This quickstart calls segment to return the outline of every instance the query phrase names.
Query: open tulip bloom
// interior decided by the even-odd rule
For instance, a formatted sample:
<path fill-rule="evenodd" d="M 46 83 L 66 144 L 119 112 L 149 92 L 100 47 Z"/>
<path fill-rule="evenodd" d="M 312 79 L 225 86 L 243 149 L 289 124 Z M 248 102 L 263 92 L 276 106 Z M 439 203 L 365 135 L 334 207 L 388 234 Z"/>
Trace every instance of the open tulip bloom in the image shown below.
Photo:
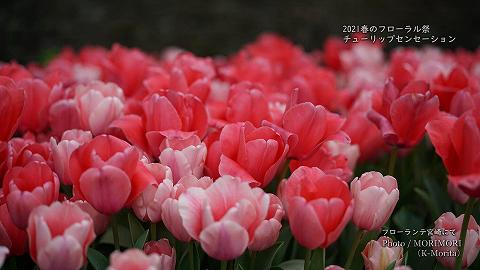
<path fill-rule="evenodd" d="M 65 50 L 43 65 L 21 66 L 14 61 L 0 64 L 0 234 L 0 264 L 6 269 L 77 270 L 163 269 L 282 270 L 353 269 L 381 270 L 404 269 L 480 269 L 477 258 L 480 248 L 479 210 L 475 203 L 480 194 L 480 54 L 466 51 L 444 51 L 433 48 L 400 48 L 388 53 L 375 43 L 348 44 L 337 38 L 328 38 L 319 58 L 278 35 L 265 34 L 228 57 L 201 57 L 179 49 L 170 49 L 160 56 L 116 44 L 111 48 L 85 47 L 76 52 Z"/>

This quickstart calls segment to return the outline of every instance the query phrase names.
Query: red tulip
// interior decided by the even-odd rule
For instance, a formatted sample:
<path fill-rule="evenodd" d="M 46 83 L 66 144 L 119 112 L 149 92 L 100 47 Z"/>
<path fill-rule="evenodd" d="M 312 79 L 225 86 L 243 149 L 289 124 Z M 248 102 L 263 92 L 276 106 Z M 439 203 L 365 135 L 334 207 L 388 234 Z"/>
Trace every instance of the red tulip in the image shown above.
<path fill-rule="evenodd" d="M 255 126 L 259 127 L 263 120 L 271 121 L 271 116 L 269 110 L 269 105 L 263 93 L 263 88 L 259 85 L 252 84 L 247 82 L 244 82 L 231 86 L 226 113 L 226 120 L 231 123 L 249 121 Z"/>
<path fill-rule="evenodd" d="M 325 141 L 338 138 L 345 138 L 345 134 L 339 130 L 345 121 L 338 115 L 330 112 L 320 105 L 315 106 L 311 103 L 307 102 L 307 103 L 296 104 L 285 112 L 282 122 L 282 128 L 289 132 L 298 136 L 298 142 L 290 151 L 288 155 L 297 159 L 303 159 L 313 152 Z"/>
<path fill-rule="evenodd" d="M 256 129 L 250 122 L 241 122 L 243 123 L 230 124 L 226 125 L 222 130 L 218 140 L 210 144 L 206 165 L 211 177 L 215 177 L 219 175 L 230 175 L 238 177 L 248 182 L 252 185 L 264 187 L 268 185 L 275 175 L 278 170 L 285 160 L 289 147 L 278 133 L 271 128 L 264 126 Z"/>
<path fill-rule="evenodd" d="M 70 176 L 75 190 L 75 194 L 89 202 L 93 207 L 101 213 L 108 215 L 118 212 L 125 206 L 129 206 L 146 187 L 155 180 L 140 159 L 140 154 L 135 148 L 124 141 L 115 137 L 108 135 L 101 135 L 96 137 L 91 141 L 79 147 L 72 153 L 69 164 L 70 168 Z"/>
<path fill-rule="evenodd" d="M 93 222 L 89 215 L 81 210 L 78 206 L 69 202 L 56 202 L 49 206 L 40 206 L 33 211 L 29 218 L 27 231 L 29 238 L 30 254 L 32 258 L 38 265 L 40 269 L 51 270 L 76 270 L 81 268 L 86 262 L 86 255 L 88 246 L 92 243 L 95 237 Z"/>
<path fill-rule="evenodd" d="M 332 243 L 336 241 L 352 216 L 353 208 L 353 202 L 347 184 L 335 176 L 331 175 L 327 175 L 321 170 L 315 167 L 311 168 L 302 166 L 294 171 L 288 180 L 283 180 L 280 184 L 278 193 L 285 207 L 292 232 L 296 240 L 303 246 L 309 249 L 326 248 Z"/>
<path fill-rule="evenodd" d="M 48 165 L 43 162 L 33 161 L 22 167 L 14 167 L 9 170 L 5 176 L 3 183 L 3 191 L 5 195 L 9 212 L 13 221 L 19 228 L 23 229 L 27 228 L 28 218 L 33 209 L 41 205 L 48 205 L 57 200 L 59 195 L 60 182 L 57 175 L 52 171 Z"/>
<path fill-rule="evenodd" d="M 480 111 L 470 111 L 458 118 L 450 115 L 442 115 L 436 120 L 431 121 L 426 128 L 431 141 L 435 148 L 437 154 L 441 157 L 449 175 L 449 180 L 467 194 L 474 197 L 480 197 Z"/>
<path fill-rule="evenodd" d="M 0 141 L 7 141 L 13 135 L 17 128 L 23 110 L 25 97 L 22 89 L 17 86 L 13 80 L 7 77 L 0 76 L 0 115 L 2 115 L 2 123 L 0 126 Z"/>
<path fill-rule="evenodd" d="M 50 87 L 41 80 L 37 79 L 27 79 L 19 82 L 18 87 L 24 90 L 25 94 L 25 110 L 23 110 L 19 127 L 20 129 L 25 131 L 40 132 L 46 128 L 48 124 L 49 100 L 49 96 L 51 91 Z M 35 108 L 34 110 L 27 108 Z"/>
<path fill-rule="evenodd" d="M 164 238 L 157 241 L 150 241 L 144 244 L 144 251 L 146 255 L 156 254 L 160 256 L 161 260 L 160 265 L 161 265 L 160 269 L 171 270 L 175 270 L 176 258 L 176 252 L 174 248 L 170 245 L 168 240 Z"/>
<path fill-rule="evenodd" d="M 368 117 L 381 131 L 384 139 L 387 144 L 409 148 L 415 146 L 423 138 L 426 124 L 437 116 L 439 112 L 439 102 L 436 96 L 431 97 L 427 91 L 428 87 L 424 82 L 412 82 L 400 91 L 393 85 L 392 81 L 388 81 L 386 85 L 380 101 L 373 103 L 373 109 L 368 113 Z"/>
<path fill-rule="evenodd" d="M 6 246 L 10 250 L 10 254 L 15 255 L 20 255 L 24 254 L 27 249 L 28 244 L 27 243 L 27 235 L 25 231 L 18 228 L 13 222 L 10 215 L 6 203 L 0 205 L 0 245 Z"/>

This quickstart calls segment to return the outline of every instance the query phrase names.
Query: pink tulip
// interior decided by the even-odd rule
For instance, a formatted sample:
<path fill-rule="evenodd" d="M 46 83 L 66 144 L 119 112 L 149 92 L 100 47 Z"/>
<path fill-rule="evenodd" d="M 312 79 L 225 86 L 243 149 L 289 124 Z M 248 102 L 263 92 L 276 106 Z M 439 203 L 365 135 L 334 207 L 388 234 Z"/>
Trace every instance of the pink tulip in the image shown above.
<path fill-rule="evenodd" d="M 324 269 L 327 270 L 345 270 L 344 268 L 336 265 L 331 265 L 329 266 L 328 266 Z"/>
<path fill-rule="evenodd" d="M 80 84 L 75 87 L 75 98 L 79 113 L 81 126 L 85 129 L 90 130 L 95 135 L 104 133 L 109 125 L 123 114 L 124 100 L 122 89 L 113 83 L 105 83 L 98 81 L 93 81 L 85 84 Z"/>
<path fill-rule="evenodd" d="M 278 193 L 285 207 L 293 235 L 300 244 L 308 249 L 325 248 L 338 239 L 342 231 L 352 216 L 353 202 L 347 184 L 336 176 L 330 175 L 326 175 L 321 169 L 301 166 L 293 172 L 288 180 L 284 180 L 280 183 Z"/>
<path fill-rule="evenodd" d="M 215 181 L 212 185 L 205 189 L 192 187 L 179 197 L 179 211 L 185 228 L 189 235 L 200 243 L 204 251 L 210 256 L 219 260 L 228 260 L 239 257 L 251 243 L 257 240 L 262 242 L 266 239 L 270 240 L 272 235 L 278 235 L 277 231 L 272 230 L 272 226 L 261 226 L 262 222 L 270 217 L 269 212 L 271 196 L 259 188 L 252 188 L 245 182 L 230 176 L 223 176 Z"/>
<path fill-rule="evenodd" d="M 445 233 L 445 236 L 441 233 L 434 234 L 431 239 L 435 241 L 459 241 L 464 215 L 457 217 L 451 212 L 448 212 L 441 215 L 435 222 L 435 229 Z M 462 244 L 464 245 L 464 251 L 461 268 L 464 269 L 468 268 L 475 260 L 480 250 L 480 228 L 472 215 L 470 217 L 465 240 Z M 449 269 L 454 269 L 456 256 L 459 256 L 459 251 L 457 246 L 445 245 L 443 246 L 437 245 L 432 246 L 433 251 L 437 253 L 437 260 L 441 262 L 443 266 Z M 452 229 L 454 233 L 448 232 Z"/>
<path fill-rule="evenodd" d="M 393 241 L 390 237 L 382 236 L 377 240 L 372 240 L 368 242 L 361 254 L 363 258 L 365 267 L 366 270 L 385 270 L 394 260 L 396 266 L 400 266 L 403 259 L 403 248 L 395 246 L 391 247 Z"/>
<path fill-rule="evenodd" d="M 76 130 L 68 130 L 63 133 L 61 141 L 57 144 L 56 140 L 52 137 L 50 138 L 50 142 L 53 160 L 55 171 L 58 175 L 62 183 L 66 185 L 71 185 L 72 183 L 69 174 L 69 160 L 72 153 L 81 145 L 91 140 L 93 135 L 88 131 Z"/>
<path fill-rule="evenodd" d="M 345 141 L 345 134 L 339 130 L 345 121 L 338 115 L 330 112 L 321 105 L 314 106 L 312 103 L 307 102 L 295 105 L 286 111 L 283 118 L 282 126 L 285 130 L 298 136 L 298 143 L 290 151 L 288 155 L 299 160 L 305 158 L 320 146 L 325 141 L 340 138 Z"/>
<path fill-rule="evenodd" d="M 264 187 L 268 185 L 285 160 L 289 147 L 279 133 L 269 127 L 263 126 L 259 128 L 255 128 L 250 122 L 241 122 L 243 123 L 230 124 L 226 125 L 222 130 L 218 140 L 213 142 L 209 146 L 207 161 L 208 172 L 211 177 L 215 177 L 218 175 L 230 175 L 238 177 L 254 186 Z"/>
<path fill-rule="evenodd" d="M 263 89 L 261 85 L 257 85 L 247 82 L 232 85 L 230 89 L 228 103 L 226 111 L 226 120 L 232 123 L 250 121 L 254 126 L 259 127 L 263 120 L 271 121 L 271 117 L 268 103 L 263 93 Z"/>
<path fill-rule="evenodd" d="M 25 94 L 25 108 L 22 114 L 20 124 L 18 128 L 24 131 L 40 132 L 46 128 L 48 123 L 49 97 L 51 91 L 50 87 L 41 80 L 37 79 L 26 79 L 18 82 L 18 87 L 24 90 Z M 30 108 L 36 108 L 34 109 L 28 109 Z"/>
<path fill-rule="evenodd" d="M 149 255 L 154 254 L 160 255 L 161 261 L 161 265 L 160 269 L 171 270 L 175 269 L 176 259 L 176 252 L 174 248 L 170 245 L 168 240 L 164 238 L 157 241 L 150 241 L 144 244 L 144 250 L 145 254 Z"/>
<path fill-rule="evenodd" d="M 173 182 L 176 183 L 184 176 L 192 175 L 198 178 L 203 175 L 203 169 L 207 153 L 207 149 L 205 143 L 202 143 L 199 137 L 191 133 L 173 132 L 166 132 L 165 144 L 165 148 L 161 153 L 159 157 L 160 163 L 171 168 L 173 177 Z"/>
<path fill-rule="evenodd" d="M 285 213 L 281 202 L 279 198 L 272 194 L 268 194 L 270 198 L 269 206 L 267 215 L 254 232 L 253 241 L 249 244 L 248 249 L 255 251 L 259 251 L 264 250 L 274 245 L 277 240 L 282 226 L 281 221 Z M 259 192 L 258 195 L 264 195 Z"/>
<path fill-rule="evenodd" d="M 86 261 L 86 254 L 88 246 L 92 243 L 95 237 L 93 221 L 88 214 L 84 212 L 74 204 L 67 202 L 56 202 L 49 206 L 40 206 L 33 211 L 29 218 L 27 231 L 28 231 L 30 250 L 30 254 L 32 258 L 42 270 L 51 270 L 58 269 L 67 270 L 69 269 L 76 270 L 82 267 Z"/>
<path fill-rule="evenodd" d="M 23 90 L 17 86 L 15 82 L 11 79 L 7 77 L 0 76 L 0 115 L 2 115 L 2 123 L 0 126 L 0 141 L 7 141 L 13 135 L 16 130 L 18 126 L 21 115 L 24 107 L 24 103 L 25 95 Z"/>
<path fill-rule="evenodd" d="M 96 235 L 100 235 L 104 233 L 106 230 L 110 222 L 110 217 L 99 212 L 94 208 L 86 201 L 82 200 L 77 200 L 72 202 L 79 207 L 82 210 L 88 214 L 92 219 L 94 226 L 94 230 Z"/>
<path fill-rule="evenodd" d="M 375 171 L 362 174 L 360 178 L 355 178 L 351 184 L 351 191 L 354 202 L 353 219 L 354 224 L 363 230 L 371 231 L 374 230 L 380 230 L 383 225 L 388 221 L 399 199 L 399 192 L 396 179 L 391 176 L 384 176 L 380 173 Z"/>
<path fill-rule="evenodd" d="M 153 223 L 161 222 L 162 212 L 162 205 L 165 200 L 170 197 L 170 194 L 173 188 L 172 175 L 170 168 L 161 164 L 156 163 L 146 164 L 147 169 L 155 176 L 155 181 L 148 185 L 143 191 L 135 200 L 132 205 L 132 208 L 136 216 L 141 220 Z"/>
<path fill-rule="evenodd" d="M 155 253 L 149 255 L 145 254 L 142 250 L 134 249 L 129 249 L 123 252 L 118 251 L 114 251 L 110 256 L 110 265 L 106 270 L 142 270 L 167 269 L 165 270 L 174 269 L 170 266 L 169 268 L 161 268 L 164 266 L 162 256 Z"/>
<path fill-rule="evenodd" d="M 43 205 L 48 205 L 58 199 L 60 185 L 58 177 L 50 168 L 46 163 L 36 161 L 32 161 L 24 167 L 14 167 L 6 173 L 3 183 L 3 191 L 5 195 L 9 212 L 15 225 L 22 229 L 26 229 L 28 222 L 28 218 L 32 210 L 38 206 Z"/>
<path fill-rule="evenodd" d="M 185 229 L 183 225 L 183 220 L 180 214 L 179 209 L 179 199 L 180 195 L 184 193 L 188 188 L 195 187 L 205 189 L 209 187 L 212 183 L 212 179 L 208 177 L 203 177 L 199 179 L 192 175 L 187 175 L 179 180 L 178 183 L 171 187 L 171 182 L 169 183 L 170 191 L 170 197 L 166 199 L 162 204 L 161 213 L 162 220 L 165 226 L 173 235 L 177 239 L 184 242 L 188 242 L 192 239 Z M 167 180 L 167 182 L 171 180 Z"/>
<path fill-rule="evenodd" d="M 25 231 L 20 229 L 16 226 L 14 224 L 8 211 L 7 205 L 5 203 L 0 205 L 0 245 L 5 246 L 9 249 L 12 255 L 20 255 L 24 254 L 28 246 L 27 241 L 27 235 Z"/>
<path fill-rule="evenodd" d="M 71 156 L 69 165 L 70 169 L 70 175 L 74 188 L 75 193 L 80 199 L 84 199 L 88 202 L 98 211 L 103 214 L 110 215 L 119 211 L 125 206 L 129 206 L 146 187 L 154 181 L 154 177 L 140 160 L 140 154 L 135 147 L 120 139 L 109 135 L 101 135 L 96 137 L 91 141 L 81 146 L 74 151 Z"/>

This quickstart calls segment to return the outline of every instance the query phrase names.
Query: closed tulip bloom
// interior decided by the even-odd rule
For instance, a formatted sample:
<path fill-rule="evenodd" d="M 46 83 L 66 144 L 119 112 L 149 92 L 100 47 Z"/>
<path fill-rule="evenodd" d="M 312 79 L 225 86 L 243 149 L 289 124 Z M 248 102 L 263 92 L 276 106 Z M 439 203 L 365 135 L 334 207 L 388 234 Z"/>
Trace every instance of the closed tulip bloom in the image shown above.
<path fill-rule="evenodd" d="M 68 130 L 63 133 L 61 140 L 57 144 L 56 140 L 52 136 L 50 139 L 50 143 L 55 171 L 58 175 L 62 183 L 66 185 L 71 185 L 72 183 L 70 179 L 69 170 L 69 160 L 72 153 L 81 145 L 91 140 L 93 135 L 88 131 L 76 130 Z"/>
<path fill-rule="evenodd" d="M 432 121 L 427 125 L 426 129 L 437 154 L 442 158 L 443 163 L 447 170 L 449 177 L 449 181 L 459 188 L 469 196 L 480 197 L 480 111 L 475 111 L 466 112 L 460 117 L 456 117 L 449 115 L 442 115 L 437 119 Z"/>
<path fill-rule="evenodd" d="M 104 233 L 106 230 L 110 222 L 110 217 L 99 212 L 94 208 L 86 201 L 82 200 L 77 200 L 72 202 L 79 207 L 79 208 L 85 212 L 90 215 L 94 224 L 94 230 L 96 235 L 100 235 Z"/>
<path fill-rule="evenodd" d="M 155 223 L 161 221 L 162 213 L 162 205 L 165 200 L 170 197 L 170 194 L 173 188 L 172 175 L 170 168 L 158 163 L 153 163 L 145 165 L 155 178 L 155 181 L 149 184 L 135 200 L 132 205 L 132 208 L 136 216 L 143 221 Z"/>
<path fill-rule="evenodd" d="M 25 95 L 23 90 L 18 87 L 13 80 L 7 77 L 0 76 L 0 115 L 2 115 L 2 123 L 0 126 L 0 141 L 6 141 L 11 138 L 18 126 L 19 121 L 23 111 Z"/>
<path fill-rule="evenodd" d="M 35 209 L 30 216 L 27 229 L 29 241 L 30 254 L 32 258 L 42 270 L 53 270 L 57 269 L 62 270 L 76 270 L 81 268 L 86 262 L 86 254 L 88 246 L 92 243 L 95 237 L 93 222 L 89 215 L 74 204 L 69 202 L 56 202 L 49 206 L 41 206 Z"/>
<path fill-rule="evenodd" d="M 224 127 L 221 132 L 218 140 L 210 144 L 207 160 L 208 171 L 211 177 L 215 177 L 219 175 L 230 175 L 238 177 L 254 186 L 266 187 L 269 184 L 285 160 L 289 147 L 284 141 L 280 134 L 270 127 L 263 126 L 259 128 L 255 128 L 250 122 L 240 122 L 242 123 L 229 124 Z"/>
<path fill-rule="evenodd" d="M 80 123 L 82 128 L 90 130 L 95 135 L 104 133 L 109 125 L 116 119 L 123 115 L 124 100 L 122 89 L 113 83 L 105 83 L 98 81 L 93 81 L 88 83 L 79 85 L 75 87 L 75 98 L 80 118 Z"/>
<path fill-rule="evenodd" d="M 118 251 L 114 251 L 110 256 L 110 265 L 106 270 L 145 270 L 174 269 L 172 268 L 163 268 L 162 259 L 161 255 L 154 253 L 149 255 L 145 254 L 142 250 L 136 249 L 129 249 L 123 252 Z"/>
<path fill-rule="evenodd" d="M 264 250 L 274 245 L 277 240 L 282 226 L 281 221 L 285 213 L 281 202 L 279 198 L 272 194 L 268 194 L 270 197 L 269 206 L 267 215 L 257 228 L 254 233 L 253 241 L 249 244 L 248 249 L 255 251 L 259 251 Z M 261 196 L 264 195 L 260 192 L 256 193 Z"/>
<path fill-rule="evenodd" d="M 24 254 L 27 249 L 28 245 L 27 240 L 27 233 L 23 230 L 19 229 L 13 222 L 8 211 L 7 205 L 5 203 L 0 205 L 0 245 L 7 247 L 10 251 L 10 255 L 20 255 Z"/>
<path fill-rule="evenodd" d="M 101 135 L 96 137 L 91 141 L 79 147 L 72 153 L 69 164 L 70 168 L 70 176 L 74 187 L 75 193 L 79 198 L 87 201 L 98 211 L 103 214 L 110 215 L 117 212 L 126 206 L 130 206 L 137 197 L 148 185 L 154 181 L 154 177 L 140 160 L 140 154 L 137 149 L 126 142 L 113 136 L 107 135 Z"/>
<path fill-rule="evenodd" d="M 144 244 L 144 251 L 146 255 L 155 254 L 160 255 L 161 261 L 160 263 L 161 265 L 160 269 L 171 270 L 175 270 L 176 258 L 176 252 L 174 248 L 170 245 L 168 240 L 164 238 L 157 241 L 150 241 Z"/>
<path fill-rule="evenodd" d="M 60 185 L 58 177 L 45 162 L 33 161 L 23 167 L 17 166 L 9 170 L 5 176 L 3 184 L 3 191 L 5 195 L 9 212 L 15 225 L 22 229 L 26 229 L 28 222 L 28 217 L 34 208 L 41 205 L 48 205 L 57 200 L 59 195 L 59 191 Z"/>
<path fill-rule="evenodd" d="M 249 121 L 255 126 L 259 127 L 263 120 L 271 121 L 271 116 L 269 110 L 269 105 L 263 93 L 263 89 L 261 85 L 257 85 L 247 82 L 243 82 L 238 84 L 233 85 L 230 89 L 228 103 L 226 111 L 226 120 L 231 123 Z"/>
<path fill-rule="evenodd" d="M 180 195 L 184 193 L 189 188 L 194 187 L 198 187 L 204 189 L 208 188 L 213 182 L 211 178 L 207 177 L 203 177 L 199 179 L 192 175 L 188 175 L 180 179 L 177 184 L 171 186 L 171 182 L 167 185 L 171 187 L 169 197 L 163 201 L 161 209 L 161 214 L 162 220 L 165 226 L 173 235 L 177 239 L 184 242 L 188 242 L 192 239 L 185 229 L 183 225 L 183 220 L 180 214 L 179 209 L 179 199 Z"/>
<path fill-rule="evenodd" d="M 354 224 L 361 229 L 369 231 L 376 230 L 380 230 L 390 217 L 399 199 L 399 192 L 396 179 L 391 176 L 383 176 L 381 173 L 373 171 L 362 174 L 360 178 L 355 178 L 351 184 L 351 191 L 354 202 L 353 219 Z"/>
<path fill-rule="evenodd" d="M 395 261 L 395 266 L 400 266 L 403 259 L 403 247 L 389 247 L 388 244 L 394 241 L 390 238 L 385 236 L 381 236 L 378 240 L 372 240 L 368 242 L 361 254 L 363 258 L 365 267 L 366 270 L 383 270 L 387 268 L 391 263 Z"/>
<path fill-rule="evenodd" d="M 465 240 L 462 244 L 464 247 L 464 252 L 462 260 L 461 268 L 464 269 L 468 268 L 476 259 L 480 249 L 480 228 L 473 216 L 470 216 Z M 447 232 L 446 235 L 435 234 L 430 238 L 435 241 L 460 241 L 460 233 L 463 221 L 464 215 L 457 217 L 451 212 L 448 212 L 441 215 L 435 222 L 435 229 L 444 230 L 453 230 L 455 235 Z M 447 246 L 433 245 L 432 248 L 438 255 L 437 260 L 441 262 L 443 266 L 449 269 L 455 269 L 455 256 L 448 256 L 449 252 L 456 252 L 457 256 L 459 255 L 458 247 L 454 246 Z"/>
<path fill-rule="evenodd" d="M 210 256 L 219 260 L 228 260 L 240 257 L 251 242 L 255 242 L 256 232 L 262 222 L 270 216 L 269 213 L 271 195 L 267 194 L 260 188 L 252 188 L 246 183 L 237 178 L 229 176 L 222 176 L 206 189 L 195 187 L 190 188 L 179 197 L 179 209 L 183 222 L 184 227 L 191 237 L 200 242 L 203 250 Z M 257 232 L 264 238 L 269 238 L 269 235 L 278 235 L 278 232 L 271 230 L 267 226 L 263 232 Z"/>
<path fill-rule="evenodd" d="M 293 172 L 288 180 L 283 180 L 280 184 L 278 193 L 285 207 L 293 235 L 300 244 L 308 249 L 325 248 L 337 240 L 346 225 L 352 216 L 353 206 L 353 202 L 347 184 L 336 176 L 330 175 L 326 175 L 321 169 L 301 166 Z"/>
<path fill-rule="evenodd" d="M 283 129 L 298 136 L 298 142 L 294 148 L 290 149 L 289 156 L 298 159 L 303 159 L 305 158 L 314 151 L 325 141 L 339 138 L 346 139 L 344 133 L 340 131 L 340 130 L 345 120 L 338 115 L 330 112 L 321 105 L 314 106 L 311 102 L 296 104 L 286 111 L 283 117 L 282 124 Z"/>
<path fill-rule="evenodd" d="M 207 153 L 207 146 L 201 141 L 199 137 L 191 133 L 175 132 L 166 132 L 165 148 L 161 153 L 159 157 L 160 163 L 172 169 L 173 183 L 177 183 L 183 176 L 193 175 L 198 178 L 202 176 L 203 174 L 204 165 Z"/>
<path fill-rule="evenodd" d="M 329 266 L 328 266 L 324 269 L 327 270 L 344 270 L 344 268 L 336 265 L 331 265 Z"/>
<path fill-rule="evenodd" d="M 425 127 L 429 121 L 434 119 L 439 114 L 439 101 L 437 96 L 432 96 L 428 89 L 428 84 L 422 81 L 415 81 L 410 83 L 406 86 L 401 91 L 395 87 L 392 81 L 388 81 L 383 92 L 372 105 L 372 109 L 368 113 L 368 117 L 380 130 L 386 143 L 400 147 L 410 148 L 416 145 L 422 139 L 425 132 Z"/>
<path fill-rule="evenodd" d="M 18 82 L 18 87 L 24 90 L 25 94 L 25 110 L 23 110 L 20 123 L 19 128 L 24 131 L 40 132 L 44 130 L 47 126 L 48 122 L 49 100 L 49 96 L 51 91 L 50 87 L 43 81 L 38 79 L 26 79 Z M 36 108 L 34 109 L 28 109 L 30 108 Z"/>

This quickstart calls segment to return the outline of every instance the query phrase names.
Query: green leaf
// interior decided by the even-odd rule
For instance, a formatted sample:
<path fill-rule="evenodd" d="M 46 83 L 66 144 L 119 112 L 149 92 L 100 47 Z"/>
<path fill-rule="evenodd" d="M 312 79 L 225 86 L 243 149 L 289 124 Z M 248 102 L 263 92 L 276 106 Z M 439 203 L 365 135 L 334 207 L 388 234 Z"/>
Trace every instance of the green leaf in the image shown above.
<path fill-rule="evenodd" d="M 143 250 L 143 248 L 149 233 L 149 232 L 148 228 L 147 230 L 143 232 L 144 233 L 140 235 L 135 242 L 134 246 L 135 248 Z"/>
<path fill-rule="evenodd" d="M 280 264 L 270 269 L 281 270 L 303 270 L 304 268 L 304 260 L 300 260 L 296 259 L 297 260 L 291 260 L 283 262 Z"/>
<path fill-rule="evenodd" d="M 131 242 L 133 246 L 134 246 L 136 242 L 135 242 L 143 233 L 144 235 L 145 230 L 143 227 L 143 225 L 139 222 L 137 218 L 130 213 L 128 213 L 128 225 L 129 223 Z"/>
<path fill-rule="evenodd" d="M 119 231 L 119 238 L 120 246 L 128 248 L 133 246 L 131 241 L 130 238 L 130 233 L 128 229 L 122 225 L 120 223 L 118 227 Z M 100 243 L 114 245 L 112 229 L 110 226 L 108 229 L 100 239 Z"/>
<path fill-rule="evenodd" d="M 275 256 L 280 249 L 284 244 L 284 242 L 277 242 L 271 247 L 263 251 L 257 253 L 256 256 L 254 269 L 250 269 L 250 270 L 254 270 L 261 269 L 267 270 L 271 268 L 273 260 Z"/>
<path fill-rule="evenodd" d="M 87 253 L 88 260 L 95 270 L 105 270 L 108 266 L 109 265 L 107 257 L 106 258 L 103 254 L 96 250 L 91 248 L 88 248 Z"/>
<path fill-rule="evenodd" d="M 385 270 L 393 270 L 395 267 L 396 261 L 394 261 L 390 263 Z"/>
<path fill-rule="evenodd" d="M 422 228 L 423 224 L 423 222 L 421 218 L 414 212 L 410 210 L 405 206 L 402 206 L 397 213 L 395 213 L 393 217 L 393 221 L 397 227 L 398 226 L 401 229 L 418 229 Z"/>
<path fill-rule="evenodd" d="M 432 200 L 432 199 L 426 192 L 419 188 L 414 188 L 414 192 L 420 197 L 429 208 L 433 217 L 437 217 L 441 214 L 439 209 L 437 205 Z"/>

